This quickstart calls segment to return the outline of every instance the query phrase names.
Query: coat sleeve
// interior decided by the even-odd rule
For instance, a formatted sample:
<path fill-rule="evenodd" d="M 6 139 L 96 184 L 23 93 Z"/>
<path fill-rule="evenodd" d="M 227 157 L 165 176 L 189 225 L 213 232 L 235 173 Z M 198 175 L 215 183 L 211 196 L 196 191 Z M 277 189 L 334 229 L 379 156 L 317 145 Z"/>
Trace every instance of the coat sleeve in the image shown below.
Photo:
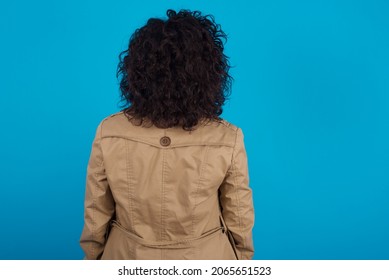
<path fill-rule="evenodd" d="M 115 208 L 115 204 L 107 179 L 105 171 L 103 155 L 101 145 L 101 141 L 102 121 L 97 128 L 91 151 L 87 169 L 86 184 L 84 206 L 84 225 L 80 240 L 80 245 L 85 254 L 84 259 L 100 259 L 103 252 L 106 240 L 106 233 L 110 221 L 114 214 Z"/>
<path fill-rule="evenodd" d="M 234 147 L 230 167 L 222 184 L 220 187 L 220 202 L 222 210 L 222 215 L 228 229 L 231 233 L 235 242 L 238 258 L 239 259 L 252 259 L 254 252 L 252 234 L 252 229 L 254 225 L 254 213 L 252 197 L 252 191 L 249 185 L 248 163 L 243 138 L 244 138 L 242 130 L 238 128 Z"/>

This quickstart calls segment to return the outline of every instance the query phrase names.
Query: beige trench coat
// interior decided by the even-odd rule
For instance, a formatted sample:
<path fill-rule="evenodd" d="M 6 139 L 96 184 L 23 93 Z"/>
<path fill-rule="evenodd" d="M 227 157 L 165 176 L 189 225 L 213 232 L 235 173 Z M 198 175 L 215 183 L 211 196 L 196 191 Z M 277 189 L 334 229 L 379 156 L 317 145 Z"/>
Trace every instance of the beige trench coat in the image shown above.
<path fill-rule="evenodd" d="M 254 222 L 254 215 L 251 189 L 249 185 L 247 158 L 241 129 L 226 121 L 199 124 L 195 131 L 189 132 L 178 127 L 163 129 L 154 126 L 148 127 L 136 126 L 130 123 L 122 111 L 103 119 L 97 129 L 90 156 L 87 172 L 84 217 L 84 225 L 80 240 L 80 244 L 85 254 L 84 259 L 251 259 L 253 255 L 252 229 Z"/>

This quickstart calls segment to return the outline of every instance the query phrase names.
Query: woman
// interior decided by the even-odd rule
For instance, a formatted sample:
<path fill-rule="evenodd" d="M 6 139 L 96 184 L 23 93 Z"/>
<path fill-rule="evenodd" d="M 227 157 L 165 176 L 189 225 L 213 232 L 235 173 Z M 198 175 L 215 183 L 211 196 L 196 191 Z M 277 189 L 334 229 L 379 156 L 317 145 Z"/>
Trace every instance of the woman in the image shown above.
<path fill-rule="evenodd" d="M 226 98 L 225 92 L 229 90 L 232 78 L 228 73 L 229 67 L 227 57 L 223 53 L 221 38 L 226 39 L 226 35 L 214 21 L 213 15 L 203 16 L 197 11 L 181 10 L 177 13 L 168 9 L 166 21 L 153 17 L 131 36 L 128 49 L 120 54 L 117 77 L 121 76 L 120 85 L 122 100 L 126 102 L 125 109 L 102 120 L 97 129 L 88 165 L 85 198 L 84 226 L 80 241 L 86 259 L 251 259 L 253 255 L 252 229 L 254 221 L 252 193 L 248 183 L 248 168 L 242 130 L 236 126 L 219 117 Z"/>

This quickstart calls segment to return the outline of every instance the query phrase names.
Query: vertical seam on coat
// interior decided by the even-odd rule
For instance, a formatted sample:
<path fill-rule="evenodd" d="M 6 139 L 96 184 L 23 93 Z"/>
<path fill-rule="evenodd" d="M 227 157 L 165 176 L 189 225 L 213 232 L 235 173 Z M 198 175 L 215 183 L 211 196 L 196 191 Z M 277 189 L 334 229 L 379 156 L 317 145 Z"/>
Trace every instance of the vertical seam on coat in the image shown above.
<path fill-rule="evenodd" d="M 162 149 L 162 179 L 161 198 L 161 230 L 160 235 L 161 241 L 164 240 L 164 225 L 165 227 L 164 221 L 164 217 L 165 211 L 164 207 L 165 199 L 165 161 L 165 157 L 166 149 Z"/>
<path fill-rule="evenodd" d="M 134 221 L 133 208 L 132 201 L 133 203 L 132 190 L 131 175 L 132 167 L 130 163 L 129 151 L 128 142 L 127 140 L 124 140 L 125 144 L 126 156 L 126 161 L 127 177 L 127 181 L 128 197 L 128 201 L 129 205 L 128 205 L 130 212 L 130 221 L 129 223 L 132 230 L 134 233 Z"/>
<path fill-rule="evenodd" d="M 162 149 L 162 178 L 161 197 L 161 231 L 160 235 L 161 241 L 163 241 L 165 236 L 164 232 L 165 230 L 165 223 L 164 219 L 165 211 L 165 169 L 165 154 L 167 150 L 166 149 Z M 162 248 L 161 249 L 160 251 L 161 255 L 161 259 L 164 259 L 164 252 Z"/>
<path fill-rule="evenodd" d="M 162 183 L 161 190 L 161 212 L 160 231 L 161 229 L 160 235 L 161 241 L 164 240 L 164 210 L 165 190 L 165 181 L 164 183 L 165 175 L 165 155 L 166 149 L 162 148 L 162 175 L 161 179 Z M 164 259 L 163 252 L 164 254 L 162 247 L 160 251 L 161 255 L 161 259 Z M 165 129 L 163 130 L 164 134 L 162 135 L 166 136 L 166 133 L 167 129 Z"/>
<path fill-rule="evenodd" d="M 237 187 L 236 176 L 237 176 L 236 171 L 236 166 L 234 153 L 235 151 L 238 134 L 239 129 L 238 128 L 236 135 L 235 143 L 235 147 L 233 151 L 232 163 L 234 178 L 234 185 L 237 202 L 237 210 L 239 225 L 239 229 L 243 238 L 242 238 L 244 248 L 246 246 L 245 237 L 243 234 L 242 227 L 240 208 L 240 201 Z M 241 254 L 241 259 L 242 257 L 242 252 Z"/>
<path fill-rule="evenodd" d="M 204 169 L 207 162 L 207 158 L 209 147 L 210 146 L 206 146 L 200 170 L 199 178 L 196 190 L 195 197 L 194 207 L 192 215 L 192 236 L 194 235 L 195 229 L 196 218 L 195 214 L 197 206 L 197 201 L 200 188 L 203 177 Z"/>

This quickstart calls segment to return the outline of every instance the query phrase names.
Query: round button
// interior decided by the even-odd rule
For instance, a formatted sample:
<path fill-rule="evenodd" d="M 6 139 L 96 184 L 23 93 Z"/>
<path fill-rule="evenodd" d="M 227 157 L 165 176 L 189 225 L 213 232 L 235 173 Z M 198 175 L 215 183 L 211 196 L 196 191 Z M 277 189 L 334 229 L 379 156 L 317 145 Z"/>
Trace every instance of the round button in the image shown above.
<path fill-rule="evenodd" d="M 171 142 L 171 139 L 167 136 L 165 136 L 160 139 L 160 144 L 163 146 L 169 146 Z"/>

